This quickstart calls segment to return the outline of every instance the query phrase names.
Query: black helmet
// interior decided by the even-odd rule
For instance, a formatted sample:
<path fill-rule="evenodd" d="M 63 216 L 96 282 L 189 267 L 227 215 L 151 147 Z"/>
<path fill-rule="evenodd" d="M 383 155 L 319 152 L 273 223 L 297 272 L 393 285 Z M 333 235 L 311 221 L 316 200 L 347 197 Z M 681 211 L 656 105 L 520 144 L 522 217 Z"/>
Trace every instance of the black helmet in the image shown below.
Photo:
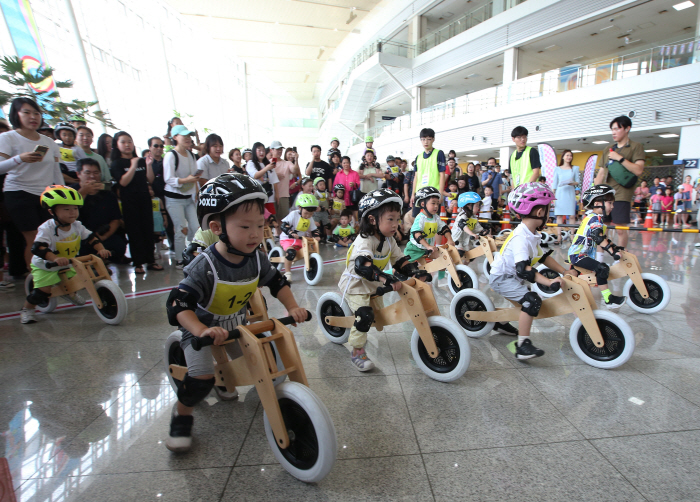
<path fill-rule="evenodd" d="M 209 229 L 208 223 L 211 215 L 225 212 L 228 208 L 246 201 L 258 199 L 267 202 L 268 196 L 260 183 L 249 176 L 235 173 L 229 173 L 220 175 L 208 181 L 200 190 L 199 200 L 197 208 L 198 219 L 203 230 Z"/>
<path fill-rule="evenodd" d="M 382 189 L 375 190 L 363 196 L 359 203 L 359 215 L 360 221 L 368 213 L 388 203 L 395 202 L 399 204 L 402 209 L 403 203 L 402 199 L 394 192 L 390 190 L 382 188 Z"/>
<path fill-rule="evenodd" d="M 76 136 L 77 132 L 75 128 L 70 122 L 66 121 L 62 121 L 57 124 L 54 129 L 54 135 L 55 139 L 59 139 L 60 141 L 60 131 L 63 130 L 68 130 L 72 132 L 73 132 Z"/>
<path fill-rule="evenodd" d="M 345 186 L 342 184 L 335 184 L 333 187 L 333 191 L 334 193 L 338 190 L 345 190 Z"/>
<path fill-rule="evenodd" d="M 415 202 L 416 206 L 420 207 L 420 201 L 428 199 L 432 197 L 441 197 L 440 191 L 435 188 L 431 186 L 427 186 L 417 190 L 415 194 Z"/>
<path fill-rule="evenodd" d="M 609 194 L 615 195 L 615 191 L 610 185 L 604 184 L 594 185 L 589 188 L 582 194 L 581 198 L 584 208 L 588 209 L 592 207 L 591 205 L 595 199 L 605 196 Z"/>

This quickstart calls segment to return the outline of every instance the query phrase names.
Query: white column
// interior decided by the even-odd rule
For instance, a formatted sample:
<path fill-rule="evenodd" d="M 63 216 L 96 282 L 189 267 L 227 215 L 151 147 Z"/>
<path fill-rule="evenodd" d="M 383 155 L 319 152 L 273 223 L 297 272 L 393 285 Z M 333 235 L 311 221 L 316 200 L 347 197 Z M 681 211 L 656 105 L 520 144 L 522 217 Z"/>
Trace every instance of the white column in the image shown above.
<path fill-rule="evenodd" d="M 506 10 L 506 0 L 493 0 L 492 15 L 492 16 L 496 16 L 496 15 L 501 13 Z"/>
<path fill-rule="evenodd" d="M 503 82 L 504 86 L 518 79 L 517 73 L 518 67 L 518 57 L 519 49 L 516 47 L 508 49 L 504 52 L 503 69 Z"/>
<path fill-rule="evenodd" d="M 425 89 L 421 87 L 416 87 L 412 89 L 413 98 L 411 101 L 411 112 L 412 114 L 420 111 L 424 106 L 425 98 Z"/>
<path fill-rule="evenodd" d="M 677 159 L 681 160 L 686 159 L 700 159 L 700 125 L 695 125 L 691 126 L 681 127 L 680 140 Z M 685 169 L 684 175 L 691 175 L 693 182 L 695 182 L 700 174 L 700 169 L 696 168 L 691 168 L 689 169 Z"/>
<path fill-rule="evenodd" d="M 509 164 L 510 158 L 512 154 L 515 150 L 515 146 L 506 146 L 500 148 L 499 164 L 501 165 L 501 172 L 509 168 Z"/>

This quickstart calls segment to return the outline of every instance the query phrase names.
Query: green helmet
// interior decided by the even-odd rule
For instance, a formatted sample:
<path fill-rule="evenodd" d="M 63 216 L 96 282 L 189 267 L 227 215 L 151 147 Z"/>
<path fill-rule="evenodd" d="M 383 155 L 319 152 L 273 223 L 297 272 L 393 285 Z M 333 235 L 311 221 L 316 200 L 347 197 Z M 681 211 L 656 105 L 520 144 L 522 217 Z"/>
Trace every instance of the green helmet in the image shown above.
<path fill-rule="evenodd" d="M 374 141 L 372 136 L 367 136 L 365 140 L 365 142 L 372 142 Z"/>
<path fill-rule="evenodd" d="M 296 204 L 301 208 L 314 209 L 318 207 L 319 203 L 315 196 L 309 194 L 305 194 L 301 193 L 303 194 L 298 195 Z"/>
<path fill-rule="evenodd" d="M 314 179 L 313 184 L 315 186 L 320 182 L 325 182 L 325 179 L 322 177 L 318 177 Z"/>
<path fill-rule="evenodd" d="M 335 141 L 339 141 L 337 142 L 340 143 L 339 139 L 337 137 L 333 137 L 331 140 L 331 142 Z"/>

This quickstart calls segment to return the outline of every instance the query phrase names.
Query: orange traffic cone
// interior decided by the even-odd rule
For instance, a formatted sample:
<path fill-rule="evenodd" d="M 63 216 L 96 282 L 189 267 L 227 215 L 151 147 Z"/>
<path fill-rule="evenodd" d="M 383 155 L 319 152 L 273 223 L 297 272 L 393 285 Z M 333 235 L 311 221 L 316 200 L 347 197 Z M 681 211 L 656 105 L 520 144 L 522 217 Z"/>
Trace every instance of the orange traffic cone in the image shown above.
<path fill-rule="evenodd" d="M 505 223 L 502 223 L 502 229 L 512 229 L 512 227 L 510 223 L 510 211 L 507 210 L 503 212 L 503 218 L 502 218 Z"/>
<path fill-rule="evenodd" d="M 650 210 L 646 215 L 646 216 L 643 227 L 648 228 L 652 228 L 654 227 L 654 223 L 652 213 Z"/>
<path fill-rule="evenodd" d="M 450 225 L 450 221 L 448 221 L 445 207 L 444 204 L 441 208 L 440 217 L 441 221 L 449 226 Z M 444 240 L 443 236 L 438 235 L 437 237 L 436 235 L 436 245 L 442 245 Z"/>

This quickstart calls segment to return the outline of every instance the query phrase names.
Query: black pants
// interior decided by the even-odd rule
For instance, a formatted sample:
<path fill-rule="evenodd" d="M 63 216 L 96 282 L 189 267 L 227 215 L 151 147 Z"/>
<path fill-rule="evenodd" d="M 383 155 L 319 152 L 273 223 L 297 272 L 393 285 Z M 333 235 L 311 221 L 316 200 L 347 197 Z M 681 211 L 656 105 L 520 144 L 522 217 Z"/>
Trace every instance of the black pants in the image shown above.
<path fill-rule="evenodd" d="M 6 246 L 9 251 L 9 275 L 14 276 L 20 276 L 27 272 L 26 264 L 24 256 L 24 252 L 26 244 L 24 237 L 12 220 L 3 203 L 0 203 L 0 266 L 3 265 L 2 260 L 4 257 L 4 253 Z"/>
<path fill-rule="evenodd" d="M 138 194 L 130 195 L 128 198 L 122 197 L 122 211 L 129 242 L 130 251 L 134 266 L 138 267 L 144 264 L 150 264 L 154 263 L 153 231 L 152 203 L 148 193 L 142 195 Z"/>
<path fill-rule="evenodd" d="M 161 196 L 161 208 L 166 209 L 167 223 L 165 226 L 165 230 L 169 245 L 170 249 L 174 251 L 174 229 L 171 218 L 168 212 L 166 207 L 165 198 Z"/>
<path fill-rule="evenodd" d="M 597 285 L 607 284 L 608 280 L 607 276 L 608 272 L 601 274 L 601 270 L 598 268 L 602 265 L 606 267 L 608 265 L 603 264 L 592 258 L 588 257 L 584 257 L 579 259 L 574 265 L 588 270 L 596 273 Z"/>

